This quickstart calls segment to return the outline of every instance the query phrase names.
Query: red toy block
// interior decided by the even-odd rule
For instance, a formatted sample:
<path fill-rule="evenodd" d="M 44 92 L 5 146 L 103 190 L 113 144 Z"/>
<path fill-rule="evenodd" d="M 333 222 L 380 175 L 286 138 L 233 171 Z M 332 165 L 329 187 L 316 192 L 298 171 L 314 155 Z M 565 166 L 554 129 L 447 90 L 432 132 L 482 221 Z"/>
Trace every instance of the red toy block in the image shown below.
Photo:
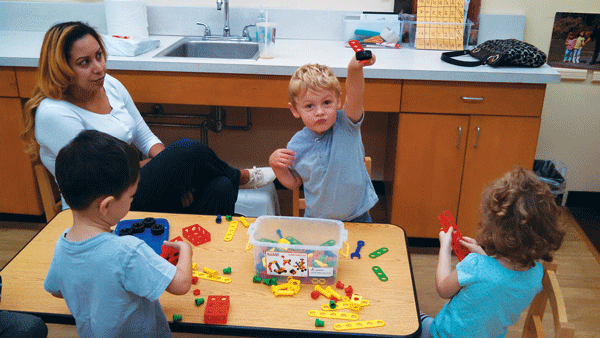
<path fill-rule="evenodd" d="M 350 285 L 344 289 L 345 292 L 348 297 L 350 297 L 353 293 L 353 289 L 351 285 Z"/>
<path fill-rule="evenodd" d="M 204 324 L 220 324 L 224 325 L 227 323 L 227 319 L 230 303 L 229 296 L 209 296 L 207 300 L 206 306 L 204 314 Z"/>
<path fill-rule="evenodd" d="M 177 265 L 178 262 L 179 252 L 176 248 L 170 247 L 167 246 L 163 244 L 161 248 L 161 252 L 160 256 L 162 257 L 174 265 Z M 177 238 L 181 239 L 182 238 L 178 237 L 170 241 L 173 242 L 177 241 Z"/>
<path fill-rule="evenodd" d="M 210 241 L 211 237 L 210 233 L 203 228 L 197 224 L 195 224 L 182 229 L 183 237 L 189 241 L 196 246 Z"/>
<path fill-rule="evenodd" d="M 462 261 L 470 252 L 467 248 L 460 244 L 459 239 L 464 240 L 462 235 L 459 230 L 450 212 L 445 210 L 441 215 L 438 215 L 438 219 L 444 232 L 448 231 L 450 227 L 453 227 L 452 240 L 452 247 L 459 261 Z"/>
<path fill-rule="evenodd" d="M 336 284 L 336 288 L 340 289 L 344 289 L 344 284 L 340 281 L 339 280 Z"/>
<path fill-rule="evenodd" d="M 194 285 L 196 285 L 198 281 L 198 277 L 192 277 L 192 282 L 190 282 Z"/>
<path fill-rule="evenodd" d="M 319 298 L 320 296 L 320 292 L 318 291 L 315 291 L 311 292 L 311 298 L 315 300 Z"/>
<path fill-rule="evenodd" d="M 200 295 L 201 291 L 199 289 L 195 289 L 194 291 L 193 289 L 193 294 L 197 296 Z"/>

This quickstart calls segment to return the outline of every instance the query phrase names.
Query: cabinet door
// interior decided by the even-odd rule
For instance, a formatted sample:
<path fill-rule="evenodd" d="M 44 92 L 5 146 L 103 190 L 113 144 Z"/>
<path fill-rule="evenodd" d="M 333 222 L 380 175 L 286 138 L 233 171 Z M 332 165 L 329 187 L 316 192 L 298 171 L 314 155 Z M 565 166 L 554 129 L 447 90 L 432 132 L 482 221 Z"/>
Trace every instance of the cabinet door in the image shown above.
<path fill-rule="evenodd" d="M 458 208 L 462 171 L 465 153 L 469 116 L 451 115 L 421 114 L 400 114 L 398 125 L 394 180 L 392 194 L 390 216 L 391 223 L 401 226 L 410 237 L 424 237 L 437 238 L 440 227 L 436 217 L 445 210 L 448 210 L 455 215 Z"/>
<path fill-rule="evenodd" d="M 486 184 L 500 177 L 506 172 L 512 169 L 515 164 L 527 169 L 532 169 L 535 156 L 541 119 L 537 117 L 510 117 L 488 116 L 471 116 L 469 132 L 458 213 L 456 221 L 463 235 L 474 236 L 478 226 L 478 207 L 481 193 Z"/>
<path fill-rule="evenodd" d="M 21 102 L 19 98 L 0 98 L 0 199 L 0 213 L 11 213 L 18 214 L 39 215 L 43 214 L 39 193 L 32 166 L 28 156 L 24 153 L 21 141 L 20 134 L 22 123 L 22 117 Z"/>

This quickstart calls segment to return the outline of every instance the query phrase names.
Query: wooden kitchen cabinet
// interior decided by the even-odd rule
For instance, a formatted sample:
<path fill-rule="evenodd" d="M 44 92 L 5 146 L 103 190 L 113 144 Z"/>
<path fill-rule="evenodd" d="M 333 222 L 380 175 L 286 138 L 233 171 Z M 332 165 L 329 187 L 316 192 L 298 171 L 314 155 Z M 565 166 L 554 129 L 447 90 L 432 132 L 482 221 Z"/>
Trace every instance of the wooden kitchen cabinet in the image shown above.
<path fill-rule="evenodd" d="M 528 169 L 532 167 L 536 150 L 545 85 L 484 84 L 420 81 L 405 81 L 403 86 L 402 111 L 392 124 L 389 149 L 396 149 L 386 161 L 386 188 L 388 216 L 391 223 L 402 226 L 410 237 L 437 238 L 440 226 L 436 217 L 445 210 L 451 211 L 463 235 L 474 236 L 477 228 L 479 195 L 487 183 L 499 177 L 516 164 Z"/>
<path fill-rule="evenodd" d="M 21 100 L 18 96 L 18 89 L 14 69 L 10 67 L 0 67 L 0 150 L 0 203 L 0 213 L 7 213 L 37 215 L 43 214 L 43 210 L 39 196 L 39 192 L 30 159 L 23 151 L 20 135 L 22 124 L 22 113 Z"/>

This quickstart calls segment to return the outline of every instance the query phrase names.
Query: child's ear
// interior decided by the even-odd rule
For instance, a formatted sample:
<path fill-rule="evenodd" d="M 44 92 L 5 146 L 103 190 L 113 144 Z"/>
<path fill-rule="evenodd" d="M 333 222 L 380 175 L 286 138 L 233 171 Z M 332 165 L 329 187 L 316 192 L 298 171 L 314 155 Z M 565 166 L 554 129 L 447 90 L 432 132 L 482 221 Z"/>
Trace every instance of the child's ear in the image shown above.
<path fill-rule="evenodd" d="M 294 106 L 291 102 L 288 102 L 289 107 L 292 113 L 295 118 L 300 118 L 300 115 Z"/>
<path fill-rule="evenodd" d="M 101 214 L 105 216 L 107 215 L 109 207 L 110 207 L 111 203 L 115 201 L 115 197 L 113 196 L 108 196 L 100 200 L 99 209 L 100 214 Z"/>

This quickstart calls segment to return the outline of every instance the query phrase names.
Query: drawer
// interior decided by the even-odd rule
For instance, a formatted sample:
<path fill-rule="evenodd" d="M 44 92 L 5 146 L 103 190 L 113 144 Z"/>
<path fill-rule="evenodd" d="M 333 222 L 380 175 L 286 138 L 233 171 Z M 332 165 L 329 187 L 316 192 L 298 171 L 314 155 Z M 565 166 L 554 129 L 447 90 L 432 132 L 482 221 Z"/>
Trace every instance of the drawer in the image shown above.
<path fill-rule="evenodd" d="M 14 69 L 11 67 L 0 67 L 0 97 L 18 97 L 18 89 Z"/>
<path fill-rule="evenodd" d="M 411 81 L 403 82 L 401 112 L 462 114 L 477 115 L 524 116 L 540 117 L 542 112 L 546 84 L 481 83 L 438 81 Z"/>

